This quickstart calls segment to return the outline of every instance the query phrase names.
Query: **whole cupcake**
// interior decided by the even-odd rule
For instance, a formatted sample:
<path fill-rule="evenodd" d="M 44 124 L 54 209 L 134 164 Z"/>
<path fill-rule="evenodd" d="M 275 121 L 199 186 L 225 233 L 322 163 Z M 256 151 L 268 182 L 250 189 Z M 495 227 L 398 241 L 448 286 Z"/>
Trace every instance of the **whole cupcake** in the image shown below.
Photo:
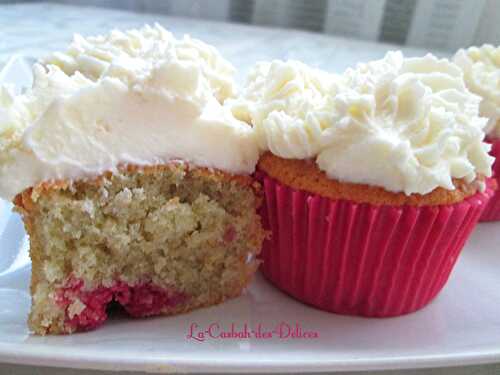
<path fill-rule="evenodd" d="M 463 71 L 465 83 L 469 90 L 483 98 L 480 104 L 480 115 L 489 119 L 485 129 L 486 135 L 486 141 L 492 144 L 491 155 L 497 159 L 493 166 L 493 176 L 489 183 L 498 186 L 500 183 L 500 79 L 500 47 L 495 47 L 491 45 L 484 45 L 481 47 L 471 47 L 465 50 L 463 49 L 459 50 L 454 57 L 454 62 L 460 66 Z M 500 220 L 500 193 L 497 189 L 497 191 L 489 202 L 481 218 L 481 221 L 496 221 Z"/>
<path fill-rule="evenodd" d="M 478 116 L 480 98 L 466 90 L 459 67 L 446 60 L 439 60 L 432 56 L 405 59 L 400 52 L 390 52 L 382 60 L 359 65 L 338 76 L 314 69 L 295 61 L 260 63 L 250 73 L 246 87 L 238 98 L 229 102 L 234 114 L 254 126 L 262 152 L 256 174 L 264 186 L 265 202 L 261 212 L 266 229 L 272 231 L 262 250 L 262 272 L 273 284 L 302 302 L 336 313 L 383 317 L 400 315 L 420 309 L 432 300 L 445 284 L 462 248 L 476 224 L 491 193 L 485 186 L 484 178 L 491 175 L 492 157 L 487 154 L 491 146 L 483 142 L 486 120 Z"/>

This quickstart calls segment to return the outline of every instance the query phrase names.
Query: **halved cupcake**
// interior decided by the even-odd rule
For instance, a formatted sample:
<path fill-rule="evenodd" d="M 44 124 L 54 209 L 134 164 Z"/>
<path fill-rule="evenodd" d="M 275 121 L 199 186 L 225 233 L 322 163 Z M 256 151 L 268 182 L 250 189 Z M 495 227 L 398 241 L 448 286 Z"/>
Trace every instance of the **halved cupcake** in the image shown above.
<path fill-rule="evenodd" d="M 500 185 L 500 47 L 495 47 L 487 44 L 480 47 L 471 47 L 467 49 L 461 49 L 455 55 L 453 61 L 462 69 L 466 85 L 469 90 L 482 98 L 480 106 L 480 115 L 488 118 L 488 122 L 485 128 L 486 136 L 486 141 L 492 144 L 491 155 L 497 159 L 493 166 L 493 175 L 489 183 L 493 185 Z M 500 220 L 500 193 L 498 189 L 490 201 L 481 218 L 481 221 L 495 221 Z"/>
<path fill-rule="evenodd" d="M 260 250 L 264 234 L 256 210 L 260 202 L 258 185 L 250 178 L 258 158 L 258 150 L 251 127 L 235 119 L 221 103 L 232 91 L 232 67 L 213 47 L 187 37 L 179 41 L 159 25 L 125 32 L 113 31 L 109 35 L 86 38 L 76 36 L 67 52 L 54 54 L 33 67 L 34 85 L 26 94 L 15 96 L 5 87 L 2 92 L 1 107 L 5 114 L 0 125 L 0 197 L 14 201 L 17 212 L 21 212 L 29 236 L 32 264 L 30 329 L 36 333 L 67 333 L 95 328 L 105 320 L 107 305 L 115 301 L 134 317 L 162 314 L 168 315 L 214 304 L 239 295 L 248 283 L 258 266 L 255 256 Z"/>
<path fill-rule="evenodd" d="M 264 242 L 261 271 L 272 283 L 299 300 L 322 309 L 338 313 L 382 317 L 399 315 L 415 311 L 430 302 L 444 286 L 463 246 L 477 222 L 492 191 L 485 189 L 484 178 L 491 175 L 492 158 L 488 155 L 489 145 L 483 143 L 485 120 L 478 115 L 479 98 L 466 89 L 459 68 L 447 60 L 439 60 L 432 56 L 405 59 L 401 53 L 388 53 L 384 59 L 360 65 L 338 77 L 292 61 L 261 63 L 255 67 L 241 96 L 228 102 L 236 116 L 251 123 L 255 128 L 263 154 L 258 163 L 257 177 L 264 184 L 265 202 L 261 210 L 265 228 L 271 230 L 272 236 Z"/>

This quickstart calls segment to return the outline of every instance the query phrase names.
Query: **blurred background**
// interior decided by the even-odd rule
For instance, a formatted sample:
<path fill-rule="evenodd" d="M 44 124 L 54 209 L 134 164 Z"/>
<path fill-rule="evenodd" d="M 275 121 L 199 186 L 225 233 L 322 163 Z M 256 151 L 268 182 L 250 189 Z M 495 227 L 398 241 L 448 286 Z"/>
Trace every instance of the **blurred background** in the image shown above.
<path fill-rule="evenodd" d="M 459 48 L 488 43 L 500 45 L 500 0 L 86 0 L 44 0 L 0 0 L 0 67 L 11 60 L 23 78 L 29 75 L 32 62 L 51 52 L 65 50 L 75 33 L 87 36 L 107 34 L 111 29 L 126 30 L 157 22 L 178 37 L 187 34 L 213 45 L 238 69 L 237 80 L 240 84 L 251 67 L 257 60 L 288 59 L 300 60 L 315 67 L 339 73 L 359 62 L 382 58 L 388 50 L 401 49 L 406 56 L 421 56 L 429 52 L 441 57 L 450 57 Z M 25 61 L 24 65 L 12 61 Z"/>
<path fill-rule="evenodd" d="M 50 3 L 93 6 L 118 9 L 141 13 L 148 13 L 240 23 L 262 25 L 273 27 L 301 29 L 319 33 L 331 34 L 353 38 L 426 48 L 434 50 L 453 51 L 460 47 L 487 43 L 500 44 L 500 0 L 308 0 L 121 0 L 95 0 L 83 1 L 55 0 Z M 0 0 L 0 4 L 17 3 L 14 1 Z"/>

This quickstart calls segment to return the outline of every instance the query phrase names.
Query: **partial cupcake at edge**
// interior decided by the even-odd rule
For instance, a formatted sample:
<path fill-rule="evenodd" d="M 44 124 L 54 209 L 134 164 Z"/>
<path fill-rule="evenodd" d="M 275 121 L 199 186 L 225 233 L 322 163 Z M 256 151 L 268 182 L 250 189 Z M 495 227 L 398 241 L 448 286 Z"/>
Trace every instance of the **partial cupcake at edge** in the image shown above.
<path fill-rule="evenodd" d="M 431 55 L 419 58 L 406 58 L 399 52 L 390 52 L 381 60 L 358 65 L 339 76 L 317 70 L 295 61 L 276 61 L 260 63 L 254 67 L 240 96 L 225 102 L 236 116 L 254 126 L 262 155 L 258 163 L 256 177 L 262 183 L 265 197 L 261 212 L 264 226 L 272 234 L 263 244 L 261 269 L 266 278 L 288 294 L 303 302 L 331 312 L 376 317 L 396 316 L 418 310 L 430 302 L 444 286 L 461 251 L 493 191 L 484 181 L 491 176 L 492 157 L 488 155 L 491 146 L 484 141 L 487 119 L 479 116 L 480 99 L 466 88 L 459 67 L 447 60 L 440 60 Z"/>
<path fill-rule="evenodd" d="M 16 210 L 21 213 L 29 236 L 32 264 L 30 329 L 37 334 L 68 333 L 96 328 L 106 319 L 108 303 L 120 303 L 132 317 L 174 314 L 217 303 L 239 295 L 250 280 L 258 265 L 256 254 L 260 251 L 264 233 L 256 210 L 261 200 L 258 187 L 250 176 L 258 159 L 258 151 L 251 126 L 235 119 L 222 102 L 233 93 L 233 67 L 211 46 L 192 38 L 177 39 L 157 25 L 124 32 L 114 31 L 104 36 L 84 38 L 77 35 L 66 51 L 53 54 L 33 66 L 34 82 L 32 88 L 19 96 L 6 86 L 0 90 L 0 104 L 4 113 L 0 129 L 0 197 L 14 202 Z"/>
<path fill-rule="evenodd" d="M 480 114 L 489 120 L 485 129 L 487 142 L 492 143 L 491 155 L 497 159 L 493 166 L 493 175 L 489 182 L 490 184 L 500 186 L 500 140 L 500 47 L 495 47 L 491 45 L 484 45 L 480 47 L 471 47 L 467 49 L 461 49 L 455 55 L 453 61 L 463 70 L 465 83 L 470 91 L 478 95 L 482 98 L 480 105 Z M 482 216 L 480 221 L 496 221 L 500 220 L 500 194 L 497 188 L 496 192 L 490 201 Z"/>

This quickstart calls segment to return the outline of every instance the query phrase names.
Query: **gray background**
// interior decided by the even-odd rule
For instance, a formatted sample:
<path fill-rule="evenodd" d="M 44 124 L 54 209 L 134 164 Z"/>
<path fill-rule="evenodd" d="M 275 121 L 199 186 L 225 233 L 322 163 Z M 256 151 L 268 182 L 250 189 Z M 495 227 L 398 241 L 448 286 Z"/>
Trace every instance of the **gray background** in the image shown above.
<path fill-rule="evenodd" d="M 485 43 L 500 44 L 500 0 L 299 0 L 72 0 L 52 0 L 53 3 L 94 6 L 125 10 L 141 13 L 152 13 L 278 27 L 293 28 L 376 41 L 451 51 L 465 45 L 476 45 Z M 19 2 L 10 0 L 0 0 L 0 4 Z M 40 2 L 35 0 L 21 2 Z"/>

